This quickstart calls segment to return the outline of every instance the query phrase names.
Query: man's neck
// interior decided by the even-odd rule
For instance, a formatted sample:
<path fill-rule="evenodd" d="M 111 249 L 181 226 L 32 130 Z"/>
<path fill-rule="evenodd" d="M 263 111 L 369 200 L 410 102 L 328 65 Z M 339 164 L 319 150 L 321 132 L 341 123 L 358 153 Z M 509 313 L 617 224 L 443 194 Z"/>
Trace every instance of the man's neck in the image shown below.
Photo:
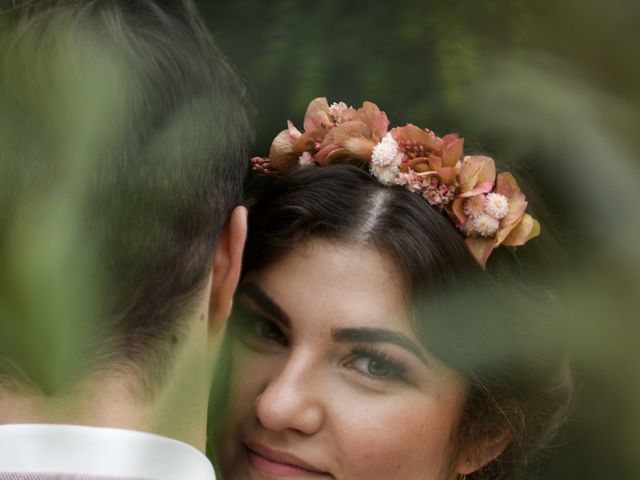
<path fill-rule="evenodd" d="M 98 375 L 91 375 L 66 392 L 50 395 L 29 391 L 0 390 L 0 424 L 19 423 L 49 423 L 109 427 L 149 432 L 180 440 L 204 452 L 206 444 L 206 423 L 209 389 L 212 376 L 206 342 L 196 334 L 190 334 L 180 345 L 168 370 L 164 384 L 151 395 L 143 395 L 135 375 L 117 370 L 104 370 Z"/>

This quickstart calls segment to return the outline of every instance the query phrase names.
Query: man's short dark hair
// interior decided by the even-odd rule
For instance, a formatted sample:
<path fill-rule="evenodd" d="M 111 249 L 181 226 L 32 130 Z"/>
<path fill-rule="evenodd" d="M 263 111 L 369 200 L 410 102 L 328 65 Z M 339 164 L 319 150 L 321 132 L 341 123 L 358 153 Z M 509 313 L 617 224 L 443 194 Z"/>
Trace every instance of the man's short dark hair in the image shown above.
<path fill-rule="evenodd" d="M 72 176 L 82 174 L 81 194 L 69 194 L 82 203 L 76 211 L 82 218 L 78 236 L 78 263 L 97 254 L 95 273 L 105 299 L 94 312 L 101 322 L 96 352 L 137 365 L 153 364 L 180 335 L 180 318 L 194 296 L 206 283 L 217 238 L 232 208 L 240 203 L 252 132 L 251 121 L 252 111 L 246 87 L 204 27 L 191 0 L 68 0 L 12 1 L 0 0 L 1 49 L 0 100 L 3 107 L 0 140 L 4 183 L 0 197 L 0 232 L 15 213 L 15 206 L 45 191 L 51 195 Z"/>

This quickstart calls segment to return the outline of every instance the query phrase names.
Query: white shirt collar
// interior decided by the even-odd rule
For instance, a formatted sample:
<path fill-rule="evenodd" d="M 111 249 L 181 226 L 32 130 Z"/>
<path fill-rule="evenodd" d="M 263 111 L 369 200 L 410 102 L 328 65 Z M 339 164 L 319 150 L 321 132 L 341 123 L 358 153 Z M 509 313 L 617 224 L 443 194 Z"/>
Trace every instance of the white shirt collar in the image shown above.
<path fill-rule="evenodd" d="M 211 463 L 200 451 L 185 443 L 169 438 L 147 433 L 120 429 L 50 424 L 18 424 L 14 425 L 0 425 L 0 472 L 48 472 L 131 478 L 150 480 L 174 480 L 178 479 L 201 480 L 216 480 Z"/>

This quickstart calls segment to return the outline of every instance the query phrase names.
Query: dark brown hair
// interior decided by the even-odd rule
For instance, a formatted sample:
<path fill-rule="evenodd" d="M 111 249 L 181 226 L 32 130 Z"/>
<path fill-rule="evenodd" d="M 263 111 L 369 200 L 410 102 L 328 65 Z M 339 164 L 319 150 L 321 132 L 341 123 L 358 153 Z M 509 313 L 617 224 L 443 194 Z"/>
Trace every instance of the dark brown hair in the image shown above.
<path fill-rule="evenodd" d="M 1 46 L 0 95 L 4 116 L 14 115 L 0 138 L 3 146 L 13 150 L 0 152 L 12 190 L 0 194 L 0 218 L 8 224 L 22 201 L 54 190 L 68 179 L 67 158 L 50 145 L 90 145 L 87 157 L 73 167 L 76 172 L 89 164 L 77 213 L 82 216 L 77 262 L 95 253 L 98 263 L 96 274 L 106 301 L 94 311 L 101 329 L 96 352 L 133 365 L 155 367 L 151 376 L 162 375 L 165 355 L 180 333 L 178 318 L 207 279 L 217 238 L 232 208 L 241 202 L 248 150 L 253 138 L 252 124 L 253 108 L 244 83 L 205 29 L 191 0 L 22 0 L 2 2 L 0 10 Z M 96 136 L 86 137 L 81 120 L 83 115 L 95 121 L 87 130 Z M 91 102 L 102 95 L 108 99 L 102 104 Z M 101 75 L 119 81 L 115 85 L 101 79 Z M 60 70 L 71 65 L 75 76 Z"/>
<path fill-rule="evenodd" d="M 552 263 L 542 237 L 519 249 L 518 257 L 508 251 L 494 252 L 486 272 L 482 271 L 465 248 L 463 237 L 444 214 L 404 188 L 383 186 L 364 170 L 351 165 L 332 165 L 328 167 L 304 167 L 293 173 L 274 178 L 251 205 L 249 235 L 244 264 L 245 273 L 266 267 L 300 243 L 313 239 L 370 245 L 391 259 L 403 276 L 416 331 L 427 349 L 448 364 L 466 375 L 470 384 L 466 406 L 455 439 L 459 450 L 469 450 L 473 459 L 473 446 L 507 432 L 512 440 L 499 458 L 466 477 L 474 480 L 514 478 L 530 460 L 533 454 L 548 442 L 564 419 L 572 394 L 572 384 L 562 337 L 557 327 L 557 306 L 547 287 L 548 276 L 541 274 L 541 266 Z"/>

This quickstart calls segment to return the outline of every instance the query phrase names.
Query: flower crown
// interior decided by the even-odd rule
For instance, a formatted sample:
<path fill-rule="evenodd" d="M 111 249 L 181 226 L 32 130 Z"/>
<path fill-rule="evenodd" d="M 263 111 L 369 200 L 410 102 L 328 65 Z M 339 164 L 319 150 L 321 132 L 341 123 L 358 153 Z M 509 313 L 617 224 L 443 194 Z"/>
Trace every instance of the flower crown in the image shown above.
<path fill-rule="evenodd" d="M 359 162 L 368 166 L 372 175 L 381 183 L 388 186 L 399 185 L 422 196 L 428 203 L 446 214 L 465 237 L 465 244 L 472 255 L 483 269 L 491 252 L 500 245 L 514 247 L 522 245 L 540 233 L 540 223 L 526 213 L 527 202 L 512 175 L 507 172 L 497 174 L 493 158 L 479 155 L 463 156 L 463 138 L 454 133 L 440 138 L 431 131 L 409 124 L 388 130 L 389 122 L 386 114 L 374 103 L 366 102 L 356 110 L 342 102 L 329 105 L 326 98 L 316 98 L 309 103 L 304 120 L 304 132 L 300 131 L 288 120 L 288 128 L 280 132 L 273 140 L 268 157 L 255 157 L 251 159 L 254 170 L 264 173 L 287 173 L 301 166 Z"/>

